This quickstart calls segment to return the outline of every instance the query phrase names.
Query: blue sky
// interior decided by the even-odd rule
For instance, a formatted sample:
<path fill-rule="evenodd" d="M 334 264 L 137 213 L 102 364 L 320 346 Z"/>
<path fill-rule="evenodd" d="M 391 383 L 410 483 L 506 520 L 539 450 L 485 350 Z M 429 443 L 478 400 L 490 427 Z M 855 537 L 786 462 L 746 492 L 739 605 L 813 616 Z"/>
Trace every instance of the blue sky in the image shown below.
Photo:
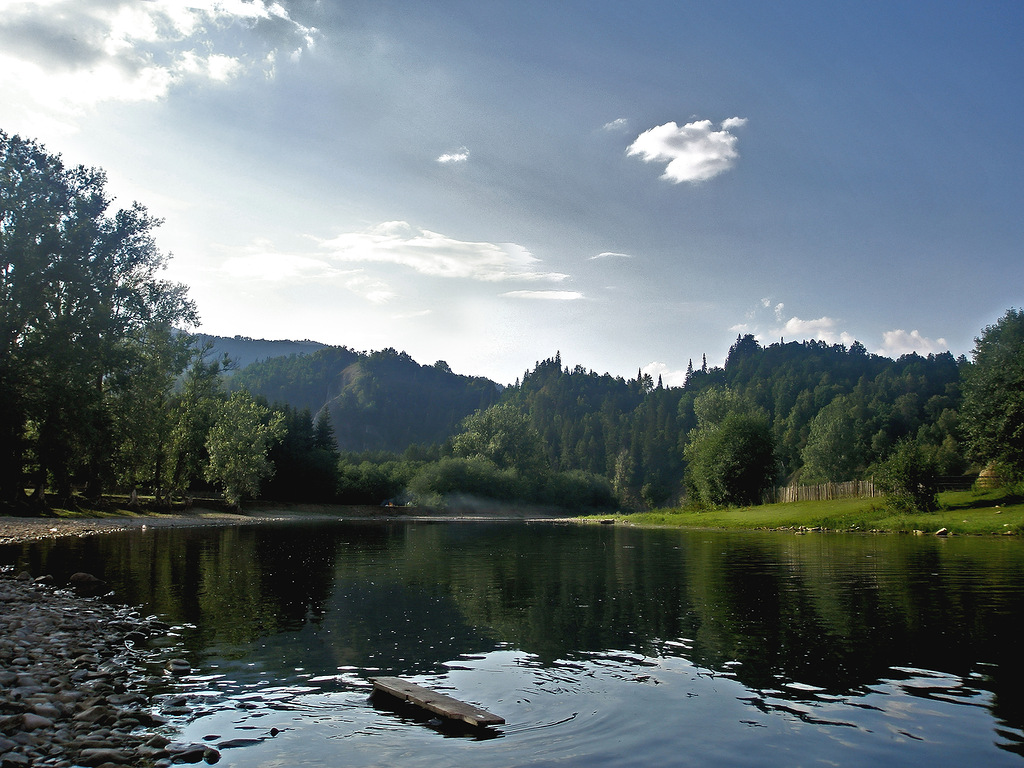
<path fill-rule="evenodd" d="M 509 382 L 559 350 L 565 363 L 631 377 L 640 368 L 678 384 L 689 360 L 721 364 L 738 333 L 754 333 L 762 343 L 817 338 L 894 356 L 910 351 L 968 353 L 981 329 L 1024 300 L 1024 142 L 1021 138 L 1024 5 L 1017 2 L 408 2 L 149 0 L 0 0 L 0 129 L 39 139 L 68 162 L 103 167 L 119 205 L 138 200 L 165 220 L 156 239 L 173 257 L 166 276 L 189 284 L 207 333 L 316 340 L 366 350 L 393 346 L 428 364 L 444 358 L 455 371 Z"/>

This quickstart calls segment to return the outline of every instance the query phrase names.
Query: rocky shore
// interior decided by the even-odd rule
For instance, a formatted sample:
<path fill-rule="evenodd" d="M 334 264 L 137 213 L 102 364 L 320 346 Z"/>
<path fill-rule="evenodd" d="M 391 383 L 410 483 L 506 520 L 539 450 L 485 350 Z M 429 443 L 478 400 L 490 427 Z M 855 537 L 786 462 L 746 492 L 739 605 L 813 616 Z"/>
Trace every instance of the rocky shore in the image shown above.
<path fill-rule="evenodd" d="M 175 742 L 173 728 L 158 711 L 158 696 L 171 676 L 188 672 L 187 662 L 171 658 L 168 650 L 150 650 L 150 641 L 168 633 L 171 627 L 154 617 L 144 617 L 131 608 L 113 605 L 88 594 L 104 590 L 94 578 L 78 573 L 72 580 L 76 587 L 57 588 L 49 577 L 32 578 L 27 574 L 0 573 L 0 764 L 3 768 L 54 767 L 169 766 L 174 763 L 218 762 L 219 752 L 206 745 Z"/>

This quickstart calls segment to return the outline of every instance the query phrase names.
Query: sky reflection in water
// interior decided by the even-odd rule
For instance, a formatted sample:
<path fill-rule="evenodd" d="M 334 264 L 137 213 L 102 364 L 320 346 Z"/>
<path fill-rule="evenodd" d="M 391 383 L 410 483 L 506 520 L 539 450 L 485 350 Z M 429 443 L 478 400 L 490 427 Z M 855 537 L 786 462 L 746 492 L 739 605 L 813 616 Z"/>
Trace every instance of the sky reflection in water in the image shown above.
<path fill-rule="evenodd" d="M 416 523 L 264 526 L 223 529 L 160 530 L 4 549 L 4 560 L 60 575 L 87 567 L 107 579 L 123 598 L 193 626 L 179 640 L 198 673 L 179 682 L 196 717 L 184 726 L 187 738 L 217 743 L 243 738 L 245 746 L 223 748 L 221 765 L 611 765 L 1010 765 L 1022 762 L 1021 664 L 1015 643 L 1024 597 L 1024 546 L 1009 540 L 646 531 L 601 526 Z M 483 706 L 508 720 L 491 738 L 448 737 L 428 724 L 371 704 L 367 676 L 396 673 Z"/>

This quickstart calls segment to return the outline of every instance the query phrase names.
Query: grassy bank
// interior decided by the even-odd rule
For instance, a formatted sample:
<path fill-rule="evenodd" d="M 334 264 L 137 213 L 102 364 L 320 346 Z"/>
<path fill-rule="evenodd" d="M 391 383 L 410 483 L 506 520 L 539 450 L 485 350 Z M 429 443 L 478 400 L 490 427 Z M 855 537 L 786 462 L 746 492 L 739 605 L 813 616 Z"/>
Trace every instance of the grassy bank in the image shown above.
<path fill-rule="evenodd" d="M 696 528 L 745 529 L 808 529 L 821 528 L 838 531 L 926 532 L 931 534 L 944 527 L 952 534 L 971 535 L 1024 534 L 1024 497 L 1001 490 L 985 492 L 947 492 L 939 495 L 940 509 L 934 513 L 897 514 L 887 507 L 883 499 L 844 499 L 828 501 L 814 501 L 709 510 L 670 509 L 641 513 L 616 515 L 615 520 L 633 525 Z M 611 519 L 606 515 L 587 518 L 592 520 Z"/>

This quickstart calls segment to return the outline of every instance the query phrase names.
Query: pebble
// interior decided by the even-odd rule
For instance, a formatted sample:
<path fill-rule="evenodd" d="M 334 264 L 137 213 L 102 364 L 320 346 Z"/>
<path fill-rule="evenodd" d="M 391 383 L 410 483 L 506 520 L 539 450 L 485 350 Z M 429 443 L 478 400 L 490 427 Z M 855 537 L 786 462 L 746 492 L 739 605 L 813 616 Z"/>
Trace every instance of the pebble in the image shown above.
<path fill-rule="evenodd" d="M 167 665 L 167 658 L 145 648 L 148 640 L 160 638 L 172 628 L 168 624 L 85 595 L 82 586 L 103 585 L 86 574 L 76 574 L 76 590 L 53 587 L 54 579 L 0 571 L 0 767 L 65 768 L 69 766 L 165 766 L 184 761 L 215 763 L 221 756 L 207 744 L 175 744 L 168 736 L 151 730 L 157 727 L 172 736 L 167 719 L 154 711 L 158 702 L 144 693 L 152 684 L 154 673 Z M 176 659 L 171 674 L 187 674 L 185 661 Z"/>

